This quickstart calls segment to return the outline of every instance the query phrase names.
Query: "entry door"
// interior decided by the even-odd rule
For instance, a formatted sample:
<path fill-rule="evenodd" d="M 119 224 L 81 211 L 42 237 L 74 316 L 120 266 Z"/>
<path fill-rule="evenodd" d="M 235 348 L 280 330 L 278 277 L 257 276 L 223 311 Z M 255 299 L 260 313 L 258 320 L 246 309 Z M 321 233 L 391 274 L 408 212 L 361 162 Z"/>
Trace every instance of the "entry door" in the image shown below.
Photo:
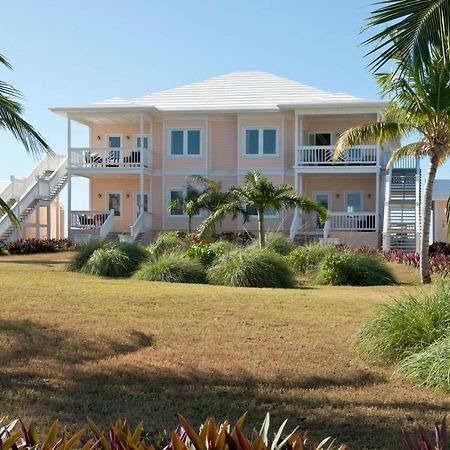
<path fill-rule="evenodd" d="M 321 206 L 322 206 L 328 210 L 329 210 L 330 206 L 330 193 L 316 193 L 315 196 L 315 201 Z M 314 223 L 315 227 L 315 229 L 323 229 L 324 225 L 325 224 L 321 224 L 317 215 L 315 215 Z"/>
<path fill-rule="evenodd" d="M 140 214 L 141 210 L 140 203 L 140 193 L 135 193 L 135 209 L 134 207 L 135 213 L 135 217 L 136 217 Z M 148 212 L 148 194 L 146 193 L 144 193 L 144 198 L 143 196 L 144 202 L 144 212 Z"/>

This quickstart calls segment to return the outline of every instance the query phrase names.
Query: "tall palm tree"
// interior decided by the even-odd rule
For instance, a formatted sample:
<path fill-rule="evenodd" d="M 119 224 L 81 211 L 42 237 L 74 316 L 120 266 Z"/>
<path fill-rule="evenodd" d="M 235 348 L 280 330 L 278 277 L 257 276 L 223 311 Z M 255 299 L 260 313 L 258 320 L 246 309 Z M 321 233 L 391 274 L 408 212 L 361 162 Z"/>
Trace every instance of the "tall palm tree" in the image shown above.
<path fill-rule="evenodd" d="M 20 92 L 6 82 L 0 81 L 0 129 L 11 132 L 16 139 L 23 144 L 27 152 L 33 156 L 37 156 L 43 153 L 52 153 L 48 145 L 44 139 L 22 116 L 23 112 L 23 108 L 20 102 L 22 96 Z M 18 224 L 17 219 L 5 201 L 0 198 L 0 210 L 4 211 L 17 226 Z M 0 66 L 13 69 L 6 57 L 0 54 Z"/>
<path fill-rule="evenodd" d="M 280 212 L 284 209 L 301 208 L 308 212 L 314 212 L 318 214 L 322 221 L 325 221 L 327 214 L 326 210 L 315 202 L 307 197 L 298 195 L 291 186 L 283 184 L 277 187 L 258 171 L 251 171 L 246 174 L 244 183 L 240 185 L 231 188 L 228 202 L 223 204 L 214 211 L 200 226 L 200 233 L 204 232 L 214 224 L 228 214 L 235 216 L 243 209 L 243 204 L 251 206 L 256 209 L 258 220 L 259 242 L 261 248 L 265 247 L 265 239 L 264 216 L 265 212 L 270 209 Z"/>
<path fill-rule="evenodd" d="M 367 142 L 392 140 L 399 143 L 402 137 L 419 135 L 419 141 L 399 147 L 393 152 L 388 165 L 405 156 L 429 157 L 428 173 L 425 184 L 425 191 L 422 212 L 420 255 L 420 270 L 422 282 L 427 283 L 431 282 L 429 262 L 429 244 L 431 209 L 433 187 L 437 169 L 450 154 L 450 60 L 442 55 L 440 48 L 433 48 L 430 64 L 422 67 L 417 61 L 411 60 L 406 62 L 396 61 L 402 68 L 391 73 L 378 74 L 376 78 L 381 88 L 382 95 L 392 98 L 389 109 L 383 116 L 380 122 L 367 124 L 349 129 L 339 137 L 335 150 L 334 159 L 339 158 L 350 146 Z"/>
<path fill-rule="evenodd" d="M 376 2 L 377 8 L 371 14 L 364 27 L 365 31 L 374 27 L 387 26 L 363 42 L 367 45 L 375 44 L 373 48 L 367 55 L 374 56 L 370 66 L 375 73 L 386 63 L 395 58 L 399 58 L 405 62 L 411 58 L 424 66 L 432 60 L 432 47 L 439 47 L 443 55 L 450 55 L 450 0 L 384 0 Z M 404 67 L 398 67 L 401 71 Z"/>

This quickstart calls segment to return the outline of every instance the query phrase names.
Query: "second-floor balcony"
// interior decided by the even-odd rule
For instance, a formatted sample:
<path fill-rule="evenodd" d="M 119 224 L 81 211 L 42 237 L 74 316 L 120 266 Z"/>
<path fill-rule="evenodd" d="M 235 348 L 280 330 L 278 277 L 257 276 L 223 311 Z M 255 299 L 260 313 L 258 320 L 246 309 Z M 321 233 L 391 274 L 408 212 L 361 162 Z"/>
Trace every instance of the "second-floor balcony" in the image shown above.
<path fill-rule="evenodd" d="M 151 156 L 148 149 L 134 148 L 71 148 L 69 152 L 69 161 L 68 165 L 69 169 L 99 169 L 111 171 L 125 169 L 152 169 Z"/>
<path fill-rule="evenodd" d="M 337 160 L 333 162 L 333 158 L 335 147 L 331 145 L 332 146 L 299 146 L 296 151 L 295 166 L 297 167 L 326 166 L 366 166 L 379 166 L 379 153 L 376 145 L 362 145 L 348 149 L 346 153 Z"/>

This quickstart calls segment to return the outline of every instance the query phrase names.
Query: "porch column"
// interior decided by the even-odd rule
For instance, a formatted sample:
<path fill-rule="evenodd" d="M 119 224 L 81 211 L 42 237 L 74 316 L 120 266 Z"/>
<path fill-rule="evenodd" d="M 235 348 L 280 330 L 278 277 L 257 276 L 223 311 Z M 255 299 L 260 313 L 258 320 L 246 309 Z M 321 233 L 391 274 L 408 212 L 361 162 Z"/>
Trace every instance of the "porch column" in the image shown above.
<path fill-rule="evenodd" d="M 375 175 L 376 175 L 376 183 L 375 204 L 375 230 L 378 234 L 379 230 L 380 201 L 380 173 L 378 170 Z"/>
<path fill-rule="evenodd" d="M 46 226 L 47 234 L 47 239 L 51 239 L 51 206 L 50 202 L 47 206 L 47 222 Z"/>
<path fill-rule="evenodd" d="M 145 149 L 143 143 L 144 145 L 144 117 L 142 114 L 140 117 L 140 153 L 141 157 L 140 164 L 141 162 L 140 183 L 140 194 L 139 209 L 139 213 L 142 213 L 144 210 L 144 171 L 143 173 L 144 167 L 144 153 Z"/>
<path fill-rule="evenodd" d="M 71 223 L 71 216 L 72 208 L 71 210 L 72 198 L 72 184 L 70 171 L 71 159 L 71 119 L 69 116 L 67 119 L 67 143 L 69 159 L 69 163 L 68 182 L 67 180 L 68 188 L 68 206 L 67 204 L 68 212 L 67 216 L 68 218 L 68 236 L 70 239 Z"/>

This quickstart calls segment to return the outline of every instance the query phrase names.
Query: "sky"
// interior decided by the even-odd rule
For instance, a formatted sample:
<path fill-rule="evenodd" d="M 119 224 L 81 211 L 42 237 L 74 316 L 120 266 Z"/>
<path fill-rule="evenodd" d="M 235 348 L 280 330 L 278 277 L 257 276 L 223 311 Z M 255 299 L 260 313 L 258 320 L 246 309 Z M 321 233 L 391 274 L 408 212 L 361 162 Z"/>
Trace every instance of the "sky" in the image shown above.
<path fill-rule="evenodd" d="M 3 18 L 0 33 L 0 53 L 6 56 L 14 67 L 13 72 L 0 67 L 0 80 L 10 83 L 24 94 L 25 117 L 43 135 L 57 154 L 67 154 L 66 120 L 49 111 L 49 107 L 81 105 L 116 96 L 130 98 L 236 71 L 266 71 L 322 89 L 372 99 L 379 98 L 377 86 L 367 67 L 369 60 L 363 56 L 368 49 L 360 45 L 367 33 L 360 34 L 361 27 L 372 9 L 373 0 L 347 0 L 343 2 L 332 0 L 193 0 L 38 0 L 3 1 L 1 9 Z M 36 163 L 9 134 L 0 129 L 0 151 L 3 157 L 0 167 L 0 180 L 8 180 L 10 175 L 25 176 Z M 80 183 L 74 187 L 73 209 L 88 208 L 87 184 Z M 79 125 L 72 130 L 73 146 L 87 146 L 87 128 Z M 450 166 L 444 166 L 438 173 L 438 178 L 450 177 Z"/>

